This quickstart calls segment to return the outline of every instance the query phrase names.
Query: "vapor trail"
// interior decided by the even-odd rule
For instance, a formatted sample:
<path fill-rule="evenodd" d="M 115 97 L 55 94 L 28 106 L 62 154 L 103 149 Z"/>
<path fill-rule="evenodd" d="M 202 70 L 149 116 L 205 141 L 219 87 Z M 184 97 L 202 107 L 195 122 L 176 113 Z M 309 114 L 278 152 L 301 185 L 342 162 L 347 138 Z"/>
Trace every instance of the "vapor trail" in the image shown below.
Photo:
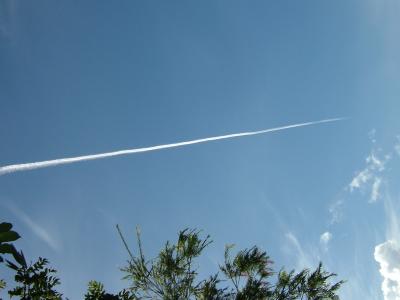
<path fill-rule="evenodd" d="M 152 146 L 148 147 L 122 150 L 104 153 L 67 158 L 63 158 L 30 163 L 16 164 L 0 167 L 0 176 L 3 175 L 20 171 L 24 171 L 55 166 L 59 165 L 91 160 L 99 159 L 116 156 L 145 152 L 178 147 L 201 143 L 209 142 L 219 140 L 262 134 L 271 132 L 312 125 L 343 120 L 343 118 L 332 118 L 323 120 L 301 123 L 256 131 L 244 132 L 212 137 L 180 142 L 168 144 Z"/>

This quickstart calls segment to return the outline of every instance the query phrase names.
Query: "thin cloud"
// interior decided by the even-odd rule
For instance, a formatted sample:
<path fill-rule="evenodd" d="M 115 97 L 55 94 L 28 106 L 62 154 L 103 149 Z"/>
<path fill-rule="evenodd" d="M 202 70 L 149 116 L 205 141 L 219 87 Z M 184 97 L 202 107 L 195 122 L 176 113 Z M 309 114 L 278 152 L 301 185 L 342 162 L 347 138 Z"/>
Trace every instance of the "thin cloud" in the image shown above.
<path fill-rule="evenodd" d="M 382 154 L 382 150 L 376 146 L 377 141 L 376 138 L 376 130 L 372 129 L 368 134 L 369 138 L 373 145 L 373 147 L 366 159 L 364 168 L 360 171 L 356 172 L 356 175 L 351 180 L 349 184 L 345 186 L 343 190 L 340 194 L 340 198 L 332 203 L 328 209 L 331 217 L 329 226 L 340 222 L 343 216 L 343 207 L 349 194 L 358 191 L 362 193 L 368 192 L 369 197 L 368 202 L 373 203 L 382 198 L 382 190 L 383 186 L 386 182 L 385 178 L 388 167 L 394 157 L 394 152 L 400 154 L 400 136 L 397 137 L 397 141 L 391 150 L 384 154 Z"/>
<path fill-rule="evenodd" d="M 320 243 L 323 249 L 326 251 L 328 250 L 328 245 L 332 238 L 332 234 L 328 231 L 327 231 L 322 234 L 321 233 L 320 239 Z"/>
<path fill-rule="evenodd" d="M 400 233 L 398 209 L 396 202 L 395 203 L 386 188 L 384 196 L 384 202 L 386 226 L 386 241 L 383 242 L 375 246 L 373 256 L 375 260 L 379 265 L 379 271 L 382 277 L 381 290 L 383 294 L 384 300 L 400 300 L 400 294 Z M 376 177 L 372 187 L 373 194 L 375 189 L 379 189 L 382 181 Z M 381 197 L 380 193 L 378 197 Z"/>
<path fill-rule="evenodd" d="M 339 200 L 335 201 L 329 208 L 329 212 L 332 220 L 330 226 L 339 221 L 343 213 L 343 205 L 350 194 L 356 191 L 367 192 L 370 203 L 375 202 L 382 198 L 385 209 L 386 233 L 384 241 L 375 246 L 374 251 L 371 255 L 379 265 L 379 272 L 382 277 L 381 289 L 384 300 L 400 300 L 400 225 L 398 212 L 399 210 L 394 201 L 390 198 L 387 185 L 391 182 L 386 178 L 392 171 L 392 166 L 393 160 L 398 156 L 394 153 L 400 154 L 400 140 L 399 136 L 392 149 L 385 153 L 376 145 L 375 131 L 374 130 L 369 133 L 369 137 L 373 145 L 373 148 L 365 160 L 365 167 L 355 175 L 350 182 L 344 189 Z M 364 296 L 360 297 L 365 289 L 362 283 L 362 277 L 356 274 L 356 280 L 352 279 L 348 281 L 352 287 L 346 290 L 347 298 L 364 299 L 371 299 L 378 293 L 373 288 Z M 327 243 L 332 239 L 324 234 L 320 237 L 321 244 Z M 356 291 L 356 297 L 354 297 L 354 291 Z M 354 260 L 357 261 L 357 254 Z"/>
<path fill-rule="evenodd" d="M 341 198 L 339 198 L 339 199 L 332 203 L 329 208 L 329 213 L 331 217 L 330 224 L 328 225 L 332 225 L 340 222 L 343 216 L 343 210 L 344 200 Z"/>
<path fill-rule="evenodd" d="M 371 172 L 368 168 L 361 171 L 354 177 L 349 185 L 349 188 L 352 193 L 355 190 L 360 188 L 372 178 L 372 176 Z"/>
<path fill-rule="evenodd" d="M 375 202 L 381 197 L 380 192 L 380 190 L 382 182 L 382 178 L 378 177 L 376 177 L 375 176 L 374 181 L 372 185 L 372 188 L 370 202 Z"/>
<path fill-rule="evenodd" d="M 139 153 L 171 148 L 179 147 L 208 142 L 256 135 L 268 133 L 300 127 L 315 125 L 323 123 L 334 122 L 342 120 L 344 118 L 335 118 L 331 119 L 327 119 L 316 121 L 301 123 L 256 131 L 244 132 L 212 137 L 174 143 L 141 148 L 122 150 L 98 154 L 88 155 L 83 156 L 50 160 L 30 163 L 18 164 L 11 165 L 0 167 L 0 175 L 3 175 L 20 171 L 25 171 L 56 166 L 65 164 L 69 164 L 84 161 L 100 159 L 124 155 Z"/>
<path fill-rule="evenodd" d="M 285 236 L 290 245 L 294 248 L 296 254 L 297 264 L 297 269 L 309 268 L 315 265 L 314 259 L 307 254 L 304 250 L 302 246 L 296 236 L 291 232 L 286 232 Z"/>
<path fill-rule="evenodd" d="M 376 202 L 380 197 L 380 191 L 382 180 L 381 174 L 386 170 L 386 165 L 391 159 L 392 155 L 388 154 L 384 155 L 383 158 L 378 157 L 373 149 L 366 159 L 366 165 L 364 169 L 358 172 L 356 176 L 353 178 L 348 186 L 348 191 L 352 192 L 356 190 L 363 190 L 366 188 L 370 189 L 370 196 L 369 202 Z"/>
<path fill-rule="evenodd" d="M 373 144 L 376 143 L 376 129 L 372 129 L 368 134 L 368 136 L 370 140 Z"/>
<path fill-rule="evenodd" d="M 397 136 L 397 142 L 394 147 L 396 153 L 400 156 L 400 136 Z"/>
<path fill-rule="evenodd" d="M 8 207 L 20 221 L 26 225 L 36 236 L 44 242 L 51 248 L 55 251 L 59 251 L 60 247 L 58 243 L 49 233 L 49 232 L 35 221 L 24 212 L 15 206 L 13 205 L 9 205 Z"/>
<path fill-rule="evenodd" d="M 17 10 L 17 2 L 19 1 L 11 0 L 7 0 L 3 1 L 0 1 L 0 41 L 2 40 L 11 41 L 14 34 Z"/>

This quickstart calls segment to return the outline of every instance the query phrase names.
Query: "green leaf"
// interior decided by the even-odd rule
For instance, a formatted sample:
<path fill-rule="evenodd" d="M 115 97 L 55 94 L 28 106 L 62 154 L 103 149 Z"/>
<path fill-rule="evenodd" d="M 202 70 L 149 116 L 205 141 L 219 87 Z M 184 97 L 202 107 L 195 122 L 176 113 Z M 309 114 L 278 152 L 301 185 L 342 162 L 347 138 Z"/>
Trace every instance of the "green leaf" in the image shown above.
<path fill-rule="evenodd" d="M 4 254 L 9 253 L 7 254 L 12 254 L 16 252 L 16 250 L 14 246 L 12 244 L 4 243 L 5 244 L 0 244 L 0 253 Z"/>
<path fill-rule="evenodd" d="M 10 261 L 7 260 L 7 266 L 12 269 L 16 271 L 20 270 L 19 269 L 19 267 Z"/>
<path fill-rule="evenodd" d="M 12 226 L 12 224 L 11 223 L 3 222 L 1 223 L 0 224 L 0 232 L 6 232 L 11 230 Z"/>
<path fill-rule="evenodd" d="M 26 267 L 27 265 L 25 258 L 22 251 L 18 252 L 19 251 L 15 251 L 13 254 L 14 259 L 21 265 Z"/>
<path fill-rule="evenodd" d="M 15 241 L 16 240 L 20 238 L 20 236 L 17 232 L 13 231 L 9 231 L 5 232 L 0 232 L 0 243 L 7 242 Z"/>
<path fill-rule="evenodd" d="M 4 280 L 0 279 L 0 290 L 5 288 L 6 286 L 6 282 Z"/>

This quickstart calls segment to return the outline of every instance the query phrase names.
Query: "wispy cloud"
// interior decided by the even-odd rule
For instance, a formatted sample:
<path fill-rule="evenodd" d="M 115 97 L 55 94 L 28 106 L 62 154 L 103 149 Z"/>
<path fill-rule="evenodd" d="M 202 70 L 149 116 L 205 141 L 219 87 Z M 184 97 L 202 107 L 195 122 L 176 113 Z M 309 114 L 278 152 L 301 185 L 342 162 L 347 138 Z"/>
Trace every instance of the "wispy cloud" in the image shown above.
<path fill-rule="evenodd" d="M 382 183 L 386 182 L 385 178 L 388 174 L 384 172 L 394 156 L 394 152 L 400 155 L 400 144 L 399 140 L 394 144 L 393 149 L 386 154 L 379 157 L 376 154 L 377 151 L 373 149 L 367 158 L 365 168 L 356 175 L 350 183 L 348 188 L 350 192 L 359 189 L 366 189 L 370 190 L 369 202 L 375 202 L 379 199 L 383 199 L 385 210 L 386 232 L 385 241 L 376 245 L 374 249 L 373 257 L 379 265 L 379 271 L 382 277 L 381 289 L 385 300 L 400 300 L 400 235 L 398 208 L 392 200 L 387 189 L 382 188 Z M 375 136 L 373 136 L 372 143 L 376 144 Z"/>
<path fill-rule="evenodd" d="M 400 155 L 400 137 L 394 144 L 392 148 L 387 151 L 383 151 L 377 144 L 376 131 L 372 130 L 368 135 L 372 143 L 372 149 L 366 158 L 364 168 L 357 172 L 350 182 L 343 190 L 337 200 L 333 202 L 329 208 L 329 212 L 331 217 L 330 227 L 341 220 L 343 213 L 344 205 L 351 195 L 357 191 L 367 195 L 369 203 L 381 201 L 385 208 L 386 234 L 384 237 L 384 241 L 376 245 L 374 251 L 371 255 L 379 265 L 379 271 L 382 277 L 381 291 L 385 300 L 400 300 L 400 225 L 398 212 L 399 210 L 390 197 L 388 190 L 388 185 L 390 181 L 388 177 L 393 171 L 394 160 Z M 380 293 L 373 290 L 364 293 L 364 278 L 356 274 L 356 277 L 349 281 L 351 288 L 347 290 L 347 294 L 352 295 L 350 298 L 360 298 L 371 299 L 371 295 Z M 331 239 L 327 232 L 320 236 L 321 245 L 328 244 Z M 354 297 L 354 290 L 358 296 Z M 357 253 L 354 258 L 357 262 Z"/>
<path fill-rule="evenodd" d="M 3 0 L 5 1 L 0 1 L 0 41 L 3 40 L 1 39 L 10 41 L 11 40 L 15 30 L 15 22 L 17 7 L 17 2 L 19 1 L 11 0 Z"/>
<path fill-rule="evenodd" d="M 287 232 L 285 235 L 286 238 L 289 243 L 290 247 L 294 249 L 293 253 L 296 253 L 297 267 L 298 270 L 305 268 L 310 268 L 316 265 L 316 261 L 317 257 L 308 254 L 303 248 L 295 234 L 291 232 Z"/>
<path fill-rule="evenodd" d="M 363 191 L 368 190 L 369 192 L 369 202 L 376 202 L 381 196 L 381 189 L 385 172 L 387 168 L 387 164 L 392 160 L 393 155 L 393 151 L 391 149 L 387 154 L 383 154 L 381 149 L 376 147 L 376 130 L 374 129 L 369 132 L 368 136 L 373 145 L 373 147 L 369 154 L 365 160 L 365 167 L 360 171 L 358 171 L 349 184 L 346 188 L 347 191 L 353 192 L 357 190 Z M 400 142 L 394 144 L 394 151 L 396 152 L 399 147 L 400 150 Z"/>
<path fill-rule="evenodd" d="M 330 226 L 341 221 L 343 214 L 343 208 L 347 199 L 348 199 L 351 193 L 358 191 L 368 194 L 368 202 L 373 203 L 382 198 L 382 191 L 383 187 L 386 183 L 386 178 L 388 167 L 395 156 L 396 152 L 400 157 L 400 135 L 397 140 L 392 149 L 391 149 L 385 153 L 375 144 L 377 143 L 376 136 L 376 130 L 371 130 L 368 135 L 373 146 L 369 154 L 365 159 L 365 164 L 364 168 L 357 172 L 348 185 L 345 186 L 343 190 L 337 198 L 337 200 L 333 201 L 329 207 L 330 221 Z"/>
<path fill-rule="evenodd" d="M 339 198 L 330 205 L 329 210 L 330 218 L 331 216 L 329 225 L 332 225 L 336 223 L 340 222 L 343 216 L 343 210 L 344 200 L 341 198 Z"/>
<path fill-rule="evenodd" d="M 397 136 L 397 142 L 394 147 L 396 153 L 400 156 L 400 136 Z"/>
<path fill-rule="evenodd" d="M 7 205 L 7 206 L 12 213 L 33 232 L 34 236 L 35 235 L 44 242 L 51 248 L 56 251 L 60 250 L 60 246 L 58 242 L 53 238 L 45 228 L 40 225 L 29 216 L 23 211 L 15 206 L 16 205 Z"/>
<path fill-rule="evenodd" d="M 327 231 L 322 234 L 321 233 L 320 239 L 320 243 L 323 249 L 326 251 L 328 250 L 329 242 L 331 241 L 332 237 L 332 233 L 331 233 L 328 231 Z"/>
<path fill-rule="evenodd" d="M 366 159 L 366 165 L 364 169 L 358 172 L 356 176 L 353 178 L 347 188 L 352 192 L 359 189 L 362 190 L 370 185 L 370 195 L 369 202 L 373 202 L 377 201 L 380 197 L 380 189 L 382 181 L 382 177 L 381 174 L 386 170 L 386 165 L 391 159 L 391 154 L 387 154 L 383 156 L 383 158 L 378 157 L 378 156 L 373 149 Z"/>
<path fill-rule="evenodd" d="M 25 171 L 56 166 L 60 165 L 80 162 L 84 161 L 102 159 L 111 157 L 146 152 L 185 146 L 202 143 L 210 142 L 220 140 L 251 136 L 285 130 L 301 127 L 314 125 L 331 122 L 336 122 L 344 119 L 342 118 L 334 118 L 332 119 L 327 119 L 289 125 L 273 128 L 255 131 L 236 133 L 199 139 L 187 141 L 141 148 L 129 149 L 97 154 L 88 155 L 76 157 L 64 158 L 44 161 L 29 163 L 11 165 L 0 167 L 0 175 L 3 175 L 20 171 Z"/>
<path fill-rule="evenodd" d="M 350 191 L 361 188 L 361 187 L 371 179 L 372 175 L 369 169 L 365 169 L 361 171 L 354 177 L 349 185 Z"/>
<path fill-rule="evenodd" d="M 373 202 L 377 201 L 380 197 L 380 191 L 382 180 L 383 179 L 379 177 L 375 177 L 372 186 L 371 196 L 370 201 Z"/>

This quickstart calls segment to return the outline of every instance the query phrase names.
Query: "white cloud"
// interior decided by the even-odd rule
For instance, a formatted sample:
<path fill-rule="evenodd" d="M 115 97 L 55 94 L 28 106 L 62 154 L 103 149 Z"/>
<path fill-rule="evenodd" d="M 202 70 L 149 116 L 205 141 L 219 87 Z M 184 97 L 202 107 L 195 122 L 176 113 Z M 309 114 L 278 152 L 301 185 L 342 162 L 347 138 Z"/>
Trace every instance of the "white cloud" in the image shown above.
<path fill-rule="evenodd" d="M 395 150 L 398 155 L 400 155 L 400 136 L 397 136 L 397 142 L 394 147 Z"/>
<path fill-rule="evenodd" d="M 368 165 L 369 165 L 371 170 L 377 170 L 381 172 L 382 171 L 385 169 L 385 165 L 387 157 L 388 156 L 385 156 L 385 160 L 381 160 L 373 153 L 372 153 L 367 157 L 366 161 Z"/>
<path fill-rule="evenodd" d="M 18 219 L 22 222 L 39 238 L 43 241 L 51 248 L 56 251 L 57 251 L 61 248 L 59 244 L 49 233 L 46 229 L 41 226 L 30 217 L 24 212 L 18 208 L 14 206 L 8 206 L 9 209 L 15 214 Z"/>
<path fill-rule="evenodd" d="M 368 134 L 369 138 L 370 139 L 372 143 L 376 143 L 376 129 L 372 129 Z"/>
<path fill-rule="evenodd" d="M 320 239 L 320 243 L 323 248 L 325 251 L 328 250 L 328 245 L 330 241 L 332 238 L 332 234 L 328 231 L 327 231 L 322 234 L 321 233 Z"/>
<path fill-rule="evenodd" d="M 375 247 L 374 256 L 375 260 L 379 263 L 380 267 L 380 273 L 383 277 L 383 281 L 381 287 L 385 300 L 400 300 L 400 246 L 395 240 L 389 240 Z"/>
<path fill-rule="evenodd" d="M 315 265 L 314 261 L 313 256 L 308 255 L 304 250 L 302 246 L 295 235 L 293 233 L 289 232 L 285 234 L 285 236 L 291 245 L 294 249 L 296 254 L 297 264 L 297 269 L 309 268 Z"/>
<path fill-rule="evenodd" d="M 344 203 L 343 199 L 339 199 L 332 204 L 330 205 L 329 210 L 331 217 L 330 225 L 332 225 L 339 222 L 341 219 L 343 215 L 343 210 L 342 208 Z"/>
<path fill-rule="evenodd" d="M 17 3 L 18 1 L 9 0 L 5 0 L 5 1 L 0 2 L 0 42 L 3 38 L 3 40 L 10 40 L 15 33 L 15 26 L 17 15 Z"/>
<path fill-rule="evenodd" d="M 373 185 L 372 183 L 372 188 L 370 202 L 376 202 L 380 197 L 380 189 L 382 181 L 383 180 L 379 177 L 375 177 L 374 180 Z"/>
<path fill-rule="evenodd" d="M 385 153 L 376 144 L 375 131 L 371 131 L 369 135 L 371 140 L 374 145 L 372 150 L 365 160 L 365 166 L 357 173 L 344 190 L 344 193 L 351 193 L 357 191 L 368 194 L 369 202 L 375 202 L 381 198 L 385 209 L 386 235 L 385 239 L 386 241 L 375 246 L 373 256 L 379 265 L 379 271 L 382 277 L 381 289 L 385 300 L 400 300 L 400 221 L 398 213 L 400 211 L 396 204 L 391 198 L 386 185 L 390 182 L 386 177 L 392 173 L 392 169 L 388 166 L 395 158 L 394 154 L 397 153 L 400 157 L 400 136 L 391 150 Z M 345 298 L 354 299 L 371 299 L 380 293 L 371 288 L 370 292 L 364 293 L 363 290 L 366 291 L 363 281 L 364 276 L 358 277 L 359 269 L 357 266 L 356 281 L 356 288 L 354 288 L 354 283 L 349 279 L 351 286 L 347 291 L 350 296 Z M 339 220 L 341 216 L 344 200 L 338 200 L 332 204 L 329 210 L 332 218 L 331 225 Z M 332 237 L 325 233 L 320 236 L 320 245 L 328 244 Z M 344 194 L 340 199 L 345 199 L 347 198 Z M 357 261 L 357 254 L 354 259 Z M 358 292 L 354 294 L 354 289 Z M 383 297 L 380 294 L 379 298 Z"/>
<path fill-rule="evenodd" d="M 350 191 L 352 192 L 353 190 L 361 188 L 362 186 L 370 180 L 372 176 L 371 171 L 367 168 L 361 171 L 354 177 L 349 185 Z"/>
<path fill-rule="evenodd" d="M 380 174 L 384 172 L 386 168 L 386 164 L 391 160 L 391 154 L 384 155 L 382 159 L 377 156 L 373 150 L 366 159 L 366 164 L 365 168 L 361 171 L 353 178 L 348 186 L 348 190 L 352 192 L 359 189 L 363 190 L 367 187 L 370 191 L 370 197 L 369 202 L 376 202 L 380 197 L 380 189 L 382 181 Z"/>
<path fill-rule="evenodd" d="M 386 230 L 386 241 L 375 246 L 374 256 L 375 260 L 379 263 L 380 269 L 379 268 L 380 273 L 383 278 L 381 288 L 385 300 L 400 300 L 400 247 L 399 238 L 400 234 L 399 219 L 398 213 L 399 209 L 398 202 L 393 200 L 390 194 L 386 194 L 384 199 Z"/>
<path fill-rule="evenodd" d="M 364 168 L 357 172 L 348 185 L 346 185 L 339 199 L 332 203 L 329 208 L 329 212 L 331 217 L 330 225 L 340 222 L 343 214 L 343 206 L 348 196 L 348 192 L 352 193 L 359 190 L 362 194 L 367 193 L 369 196 L 368 202 L 371 203 L 375 202 L 381 198 L 382 191 L 382 187 L 385 182 L 385 178 L 387 166 L 393 158 L 393 150 L 386 153 L 382 153 L 382 149 L 377 146 L 376 134 L 376 130 L 374 129 L 369 132 L 368 136 L 373 144 L 373 147 L 370 153 L 365 159 L 365 164 Z M 400 155 L 400 135 L 397 142 L 394 147 L 395 151 Z"/>
<path fill-rule="evenodd" d="M 35 169 L 52 167 L 62 165 L 107 158 L 125 155 L 128 155 L 146 152 L 157 151 L 165 149 L 180 147 L 185 147 L 190 145 L 213 142 L 214 141 L 252 136 L 297 128 L 307 126 L 312 126 L 324 123 L 341 121 L 343 118 L 335 118 L 333 119 L 327 119 L 283 126 L 260 130 L 235 133 L 223 135 L 215 136 L 180 142 L 152 146 L 148 147 L 136 148 L 100 153 L 80 156 L 55 159 L 35 162 L 0 166 L 0 175 L 2 175 L 22 171 L 35 170 Z"/>

